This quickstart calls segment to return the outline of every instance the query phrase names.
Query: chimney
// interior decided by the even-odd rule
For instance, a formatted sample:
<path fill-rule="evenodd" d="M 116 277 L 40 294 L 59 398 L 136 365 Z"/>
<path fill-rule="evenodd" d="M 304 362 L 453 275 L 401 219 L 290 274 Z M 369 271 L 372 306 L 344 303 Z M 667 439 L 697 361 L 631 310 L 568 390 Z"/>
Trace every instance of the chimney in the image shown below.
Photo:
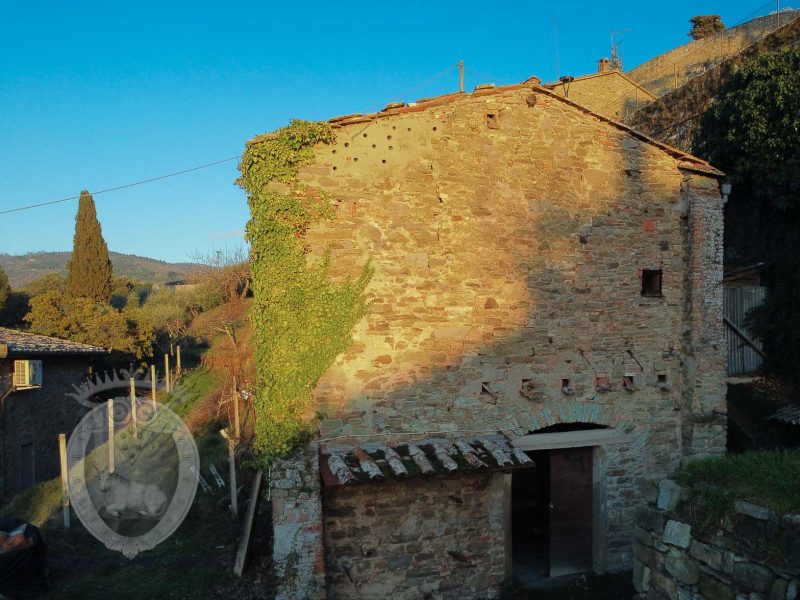
<path fill-rule="evenodd" d="M 598 62 L 598 73 L 601 73 L 611 71 L 611 61 L 607 58 L 601 58 Z"/>

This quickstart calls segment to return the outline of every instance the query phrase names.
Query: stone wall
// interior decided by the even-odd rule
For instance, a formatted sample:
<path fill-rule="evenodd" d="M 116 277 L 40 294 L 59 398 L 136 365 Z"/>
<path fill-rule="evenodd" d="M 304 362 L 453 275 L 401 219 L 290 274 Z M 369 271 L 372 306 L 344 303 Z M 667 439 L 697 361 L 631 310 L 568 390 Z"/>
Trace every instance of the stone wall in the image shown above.
<path fill-rule="evenodd" d="M 354 329 L 354 341 L 322 378 L 315 392 L 320 442 L 396 441 L 483 432 L 522 436 L 558 423 L 593 423 L 615 428 L 631 437 L 631 445 L 609 456 L 606 496 L 608 500 L 607 567 L 617 570 L 631 565 L 631 536 L 639 473 L 672 473 L 684 455 L 722 451 L 724 443 L 724 405 L 724 361 L 713 330 L 721 326 L 716 309 L 721 270 L 721 202 L 715 172 L 659 146 L 536 85 L 526 84 L 442 98 L 378 115 L 336 122 L 336 143 L 315 148 L 315 163 L 301 168 L 299 181 L 330 193 L 336 206 L 335 220 L 314 225 L 307 235 L 313 261 L 330 250 L 333 278 L 355 276 L 369 257 L 375 274 L 368 287 L 369 313 Z M 276 565 L 280 574 L 294 564 L 305 565 L 299 589 L 319 590 L 319 548 L 315 548 L 320 506 L 310 476 L 316 458 L 294 459 L 280 465 L 272 489 L 286 489 L 275 509 Z M 642 295 L 642 270 L 662 271 L 662 294 Z M 350 577 L 339 571 L 334 586 L 345 590 Z M 304 537 L 298 554 L 292 545 L 296 536 Z"/>
<path fill-rule="evenodd" d="M 508 475 L 497 473 L 399 481 L 326 490 L 323 497 L 325 548 L 329 599 L 389 598 L 414 600 L 424 598 L 496 598 L 505 579 L 504 492 Z"/>
<path fill-rule="evenodd" d="M 655 600 L 667 599 L 674 600 L 796 600 L 800 591 L 800 514 L 788 514 L 781 518 L 769 509 L 742 501 L 735 502 L 735 513 L 704 531 L 693 523 L 703 518 L 682 497 L 682 488 L 672 480 L 665 479 L 657 483 L 651 480 L 644 485 L 647 504 L 640 509 L 636 522 L 634 573 L 634 585 L 640 599 Z"/>
<path fill-rule="evenodd" d="M 720 34 L 692 41 L 664 53 L 644 63 L 629 71 L 628 75 L 657 96 L 662 96 L 685 84 L 687 81 L 765 37 L 779 27 L 775 14 L 757 18 L 727 30 Z M 781 26 L 798 17 L 797 11 L 787 10 L 781 13 Z"/>
<path fill-rule="evenodd" d="M 663 142 L 691 152 L 694 136 L 700 125 L 700 119 L 712 103 L 717 92 L 741 66 L 759 54 L 771 52 L 800 43 L 800 19 L 795 19 L 774 32 L 682 84 L 677 90 L 670 92 L 626 118 L 625 122 L 638 130 Z"/>
<path fill-rule="evenodd" d="M 275 462 L 271 467 L 269 485 L 273 514 L 273 564 L 274 574 L 278 582 L 276 600 L 311 600 L 325 597 L 323 546 L 322 536 L 323 528 L 320 486 L 318 444 L 312 443 L 300 448 L 285 458 Z"/>
<path fill-rule="evenodd" d="M 722 327 L 699 295 L 708 291 L 716 303 L 722 264 L 713 244 L 720 243 L 721 207 L 716 177 L 684 170 L 675 156 L 534 86 L 514 86 L 486 94 L 464 95 L 451 102 L 339 127 L 335 144 L 318 148 L 316 164 L 301 170 L 300 181 L 328 190 L 338 205 L 336 220 L 315 226 L 308 234 L 313 259 L 330 248 L 334 277 L 353 276 L 369 256 L 376 271 L 367 291 L 371 303 L 368 315 L 354 330 L 354 342 L 323 377 L 316 391 L 322 439 L 350 435 L 401 440 L 416 434 L 481 430 L 526 434 L 546 426 L 566 402 L 582 405 L 589 422 L 598 411 L 608 415 L 608 424 L 658 434 L 642 448 L 646 469 L 671 473 L 679 456 L 685 417 L 695 411 L 687 405 L 687 390 L 725 376 L 711 367 L 722 363 L 722 346 L 699 330 L 687 346 L 686 329 Z M 641 294 L 642 269 L 663 271 L 663 295 L 646 298 Z M 703 408 L 724 406 L 724 392 L 718 383 L 713 399 L 704 391 Z M 689 209 L 697 203 L 692 223 L 711 229 L 707 238 L 689 232 Z M 689 372 L 682 365 L 685 356 L 709 357 Z M 599 377 L 606 377 L 611 388 L 597 391 Z M 694 242 L 705 244 L 692 257 L 689 253 Z M 625 390 L 622 379 L 627 375 L 634 384 Z"/>
<path fill-rule="evenodd" d="M 0 437 L 0 459 L 2 463 L 0 470 L 0 489 L 6 500 L 20 490 L 20 453 L 22 444 L 33 444 L 35 481 L 44 481 L 60 475 L 60 465 L 57 434 L 64 433 L 68 437 L 85 413 L 87 409 L 65 394 L 74 392 L 73 384 L 80 384 L 86 380 L 91 359 L 83 357 L 43 357 L 43 385 L 39 388 L 21 390 L 11 393 L 5 400 L 3 410 L 3 433 Z M 13 358 L 0 360 L 0 397 L 11 387 L 13 368 Z"/>
<path fill-rule="evenodd" d="M 568 87 L 568 95 L 569 99 L 588 108 L 593 111 L 617 121 L 621 121 L 631 115 L 639 109 L 655 99 L 654 95 L 617 70 L 613 70 L 576 78 Z M 565 85 L 561 83 L 546 85 L 559 95 L 565 96 Z"/>

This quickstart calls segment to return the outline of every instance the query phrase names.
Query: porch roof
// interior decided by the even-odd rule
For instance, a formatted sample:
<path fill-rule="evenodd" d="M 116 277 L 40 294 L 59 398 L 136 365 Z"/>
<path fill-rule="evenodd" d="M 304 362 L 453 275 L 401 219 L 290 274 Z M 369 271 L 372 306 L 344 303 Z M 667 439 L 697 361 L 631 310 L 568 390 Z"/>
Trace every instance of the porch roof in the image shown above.
<path fill-rule="evenodd" d="M 513 446 L 504 435 L 485 435 L 479 437 L 454 439 L 435 439 L 401 442 L 390 445 L 378 442 L 370 442 L 352 446 L 320 446 L 320 470 L 325 487 L 375 482 L 417 476 L 429 476 L 459 474 L 481 471 L 530 467 L 535 464 L 523 451 Z"/>

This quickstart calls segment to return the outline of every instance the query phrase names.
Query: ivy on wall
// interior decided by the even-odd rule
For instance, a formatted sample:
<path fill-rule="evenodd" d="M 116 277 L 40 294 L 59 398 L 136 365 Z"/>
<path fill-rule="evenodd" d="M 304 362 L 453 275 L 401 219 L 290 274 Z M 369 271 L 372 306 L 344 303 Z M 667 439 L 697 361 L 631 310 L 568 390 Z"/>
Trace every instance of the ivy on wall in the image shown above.
<path fill-rule="evenodd" d="M 256 416 L 256 452 L 264 460 L 271 461 L 289 452 L 309 432 L 312 395 L 319 379 L 350 343 L 352 328 L 366 313 L 367 306 L 364 292 L 372 273 L 369 263 L 365 265 L 357 279 L 334 282 L 329 275 L 329 254 L 312 263 L 306 258 L 309 248 L 304 236 L 313 223 L 334 218 L 331 196 L 321 191 L 301 184 L 296 180 L 300 166 L 314 161 L 313 146 L 320 143 L 329 144 L 335 140 L 329 124 L 294 120 L 289 125 L 247 146 L 240 164 L 241 183 L 247 193 L 251 216 L 246 235 L 251 247 L 251 272 L 254 300 L 251 317 L 255 333 L 255 356 L 258 378 L 255 402 Z"/>

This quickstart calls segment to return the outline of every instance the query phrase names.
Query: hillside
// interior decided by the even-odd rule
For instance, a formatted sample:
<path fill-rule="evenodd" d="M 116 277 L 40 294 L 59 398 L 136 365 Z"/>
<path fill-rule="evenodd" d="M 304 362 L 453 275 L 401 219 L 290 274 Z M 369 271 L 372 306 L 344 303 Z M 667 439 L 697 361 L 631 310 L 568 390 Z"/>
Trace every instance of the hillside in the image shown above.
<path fill-rule="evenodd" d="M 200 267 L 193 263 L 170 263 L 149 258 L 110 252 L 110 256 L 115 275 L 128 277 L 132 279 L 148 283 L 161 283 L 172 280 L 182 279 Z M 0 265 L 7 273 L 11 286 L 16 289 L 49 273 L 66 274 L 66 265 L 71 252 L 36 252 L 23 255 L 0 254 Z"/>

